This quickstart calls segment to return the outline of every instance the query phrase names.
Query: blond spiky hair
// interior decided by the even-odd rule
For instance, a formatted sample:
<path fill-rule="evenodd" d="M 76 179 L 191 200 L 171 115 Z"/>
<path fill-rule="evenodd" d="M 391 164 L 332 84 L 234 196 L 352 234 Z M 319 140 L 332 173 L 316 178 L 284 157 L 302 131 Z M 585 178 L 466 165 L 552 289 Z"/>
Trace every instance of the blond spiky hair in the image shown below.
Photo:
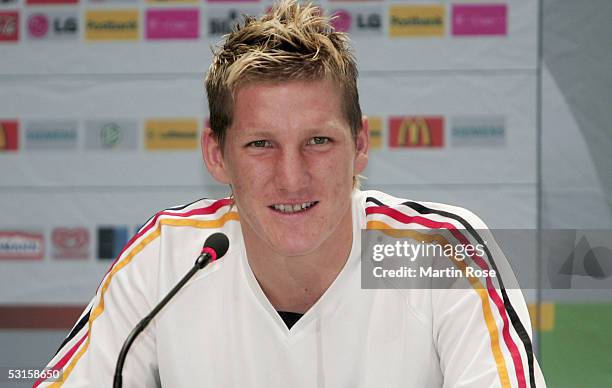
<path fill-rule="evenodd" d="M 231 33 L 225 36 L 221 46 L 213 50 L 214 57 L 206 79 L 206 90 L 208 98 L 210 115 L 210 125 L 213 133 L 223 148 L 227 128 L 232 125 L 233 98 L 237 89 L 250 82 L 330 79 L 337 83 L 342 93 L 342 107 L 354 138 L 361 129 L 361 113 L 357 89 L 357 70 L 356 63 L 345 34 L 334 31 L 328 18 L 322 16 L 320 9 L 310 4 L 304 6 L 293 0 L 281 0 L 275 4 L 269 12 L 260 18 L 244 15 L 244 20 L 235 27 Z"/>

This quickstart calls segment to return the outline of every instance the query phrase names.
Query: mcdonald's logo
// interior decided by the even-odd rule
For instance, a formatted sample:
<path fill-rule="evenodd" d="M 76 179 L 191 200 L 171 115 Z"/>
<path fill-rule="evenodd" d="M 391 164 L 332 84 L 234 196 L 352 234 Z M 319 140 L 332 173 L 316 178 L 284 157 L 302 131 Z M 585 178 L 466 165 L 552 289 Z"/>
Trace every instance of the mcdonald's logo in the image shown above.
<path fill-rule="evenodd" d="M 444 146 L 444 118 L 441 116 L 406 116 L 402 117 L 389 117 L 389 148 L 439 148 Z"/>
<path fill-rule="evenodd" d="M 18 147 L 18 125 L 17 121 L 0 121 L 0 152 L 7 151 L 16 151 Z"/>

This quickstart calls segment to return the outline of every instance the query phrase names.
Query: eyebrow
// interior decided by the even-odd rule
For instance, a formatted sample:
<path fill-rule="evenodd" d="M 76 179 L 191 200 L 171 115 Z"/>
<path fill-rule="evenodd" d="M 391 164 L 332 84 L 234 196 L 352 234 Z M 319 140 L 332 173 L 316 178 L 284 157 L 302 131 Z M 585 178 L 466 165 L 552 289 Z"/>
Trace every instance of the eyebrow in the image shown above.
<path fill-rule="evenodd" d="M 309 135 L 315 136 L 322 131 L 335 130 L 342 130 L 343 128 L 334 122 L 326 122 L 325 125 L 318 128 L 310 128 L 305 130 L 305 133 Z M 238 136 L 243 137 L 271 138 L 275 136 L 274 133 L 266 130 L 255 130 L 247 134 L 242 131 L 240 131 Z"/>

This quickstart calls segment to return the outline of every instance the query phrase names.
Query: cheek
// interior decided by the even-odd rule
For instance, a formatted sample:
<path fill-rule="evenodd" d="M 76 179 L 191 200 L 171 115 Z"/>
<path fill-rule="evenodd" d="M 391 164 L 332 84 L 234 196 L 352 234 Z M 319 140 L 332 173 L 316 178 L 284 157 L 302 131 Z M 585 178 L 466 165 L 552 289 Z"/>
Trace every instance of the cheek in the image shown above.
<path fill-rule="evenodd" d="M 353 160 L 346 151 L 332 155 L 323 156 L 319 158 L 313 163 L 312 170 L 316 171 L 316 174 L 326 180 L 329 184 L 333 184 L 336 186 L 342 186 L 348 181 L 352 182 Z"/>
<path fill-rule="evenodd" d="M 262 182 L 266 179 L 266 174 L 269 174 L 270 169 L 268 165 L 260 160 L 258 160 L 244 156 L 238 157 L 231 155 L 227 159 L 232 161 L 228 166 L 231 183 L 235 191 L 251 191 L 256 187 L 261 186 Z"/>

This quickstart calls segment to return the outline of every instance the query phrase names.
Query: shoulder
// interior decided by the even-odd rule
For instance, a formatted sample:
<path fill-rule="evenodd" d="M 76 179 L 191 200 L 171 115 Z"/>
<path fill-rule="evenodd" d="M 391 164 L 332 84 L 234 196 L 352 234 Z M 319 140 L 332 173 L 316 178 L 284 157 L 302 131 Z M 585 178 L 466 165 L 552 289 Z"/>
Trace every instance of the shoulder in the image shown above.
<path fill-rule="evenodd" d="M 204 198 L 184 205 L 176 206 L 159 211 L 146 222 L 139 232 L 143 230 L 148 229 L 156 225 L 182 225 L 186 226 L 197 225 L 197 221 L 207 221 L 218 220 L 223 223 L 232 217 L 227 214 L 233 213 L 230 210 L 232 206 L 232 200 L 228 198 L 216 199 L 210 199 Z"/>
<path fill-rule="evenodd" d="M 368 190 L 361 193 L 367 228 L 373 225 L 384 226 L 388 229 L 400 229 L 414 227 L 440 229 L 471 229 L 475 230 L 487 228 L 486 224 L 473 212 L 462 207 L 442 203 L 419 201 L 396 197 L 380 191 Z"/>
<path fill-rule="evenodd" d="M 146 261 L 149 268 L 153 262 L 158 264 L 162 255 L 166 260 L 177 261 L 182 261 L 184 256 L 194 260 L 207 237 L 216 232 L 223 232 L 230 236 L 236 233 L 236 222 L 228 222 L 239 219 L 238 215 L 229 198 L 221 199 L 202 199 L 183 205 L 172 207 L 159 211 L 149 218 L 125 246 L 112 265 L 111 269 L 118 267 L 117 264 L 122 263 L 119 267 L 123 267 L 135 259 L 139 262 Z"/>
<path fill-rule="evenodd" d="M 159 211 L 149 218 L 138 231 L 134 237 L 137 240 L 147 236 L 150 239 L 156 238 L 160 236 L 167 236 L 176 232 L 187 232 L 197 230 L 202 231 L 209 230 L 210 234 L 223 229 L 227 226 L 228 221 L 238 221 L 239 217 L 232 204 L 232 200 L 228 198 L 216 199 L 210 199 L 204 198 L 184 205 L 176 206 Z"/>

